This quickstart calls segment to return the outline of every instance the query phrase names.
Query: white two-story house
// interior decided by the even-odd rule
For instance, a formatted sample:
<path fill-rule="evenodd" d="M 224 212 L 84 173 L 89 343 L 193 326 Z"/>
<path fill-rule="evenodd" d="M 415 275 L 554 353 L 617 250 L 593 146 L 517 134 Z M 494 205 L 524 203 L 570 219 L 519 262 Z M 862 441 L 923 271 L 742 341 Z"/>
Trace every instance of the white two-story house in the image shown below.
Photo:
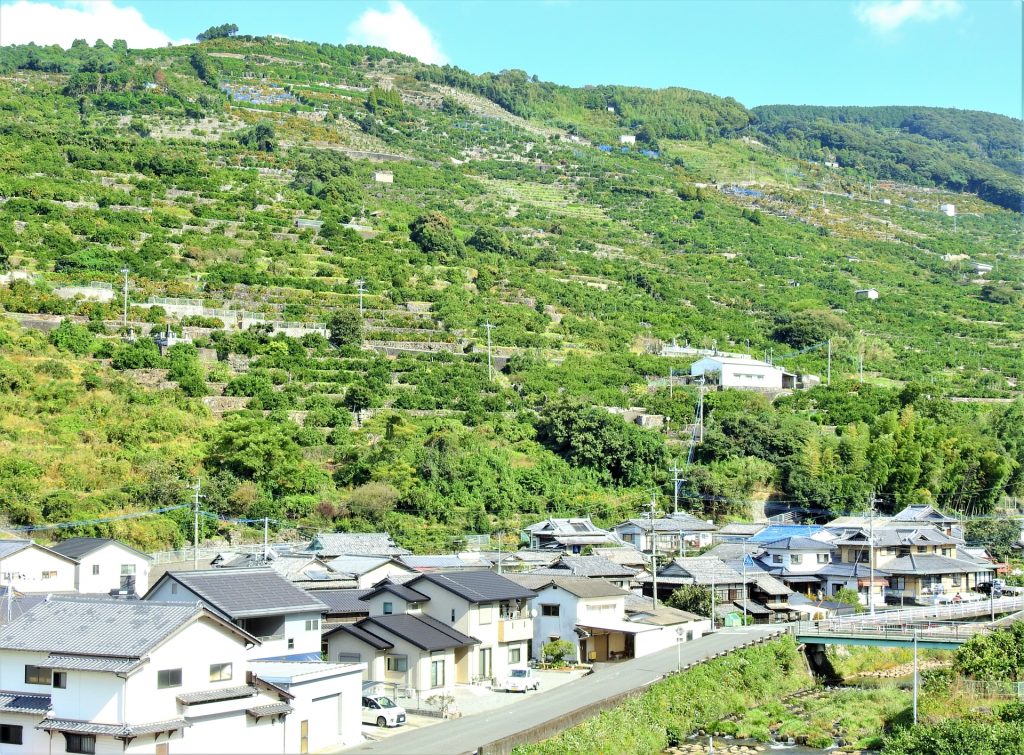
<path fill-rule="evenodd" d="M 151 562 L 150 557 L 116 540 L 105 538 L 77 537 L 62 541 L 50 549 L 77 562 L 75 590 L 80 593 L 98 594 L 120 592 L 132 595 L 143 595 L 148 591 Z"/>
<path fill-rule="evenodd" d="M 30 540 L 17 539 L 15 540 L 0 540 L 0 583 L 5 587 L 11 587 L 19 593 L 41 593 L 74 592 L 75 588 L 77 563 L 74 559 L 37 544 Z"/>
<path fill-rule="evenodd" d="M 645 553 L 656 552 L 687 556 L 687 549 L 700 549 L 711 545 L 713 532 L 717 531 L 717 527 L 710 521 L 702 520 L 684 512 L 679 512 L 654 519 L 650 518 L 635 518 L 627 520 L 615 526 L 612 531 L 626 543 Z"/>
<path fill-rule="evenodd" d="M 197 571 L 167 572 L 159 579 L 145 596 L 145 600 L 180 602 L 201 602 L 260 640 L 261 645 L 253 650 L 252 660 L 319 660 L 321 656 L 321 619 L 327 609 L 326 605 L 269 568 L 226 568 Z"/>
<path fill-rule="evenodd" d="M 0 629 L 0 753 L 145 753 L 156 755 L 175 753 L 291 753 L 360 742 L 359 719 L 361 665 L 285 664 L 291 669 L 266 668 L 266 679 L 247 668 L 248 649 L 259 641 L 228 621 L 198 604 L 63 597 L 42 602 Z M 319 687 L 281 684 L 287 674 L 297 678 L 316 672 Z M 327 717 L 327 707 L 339 712 Z"/>

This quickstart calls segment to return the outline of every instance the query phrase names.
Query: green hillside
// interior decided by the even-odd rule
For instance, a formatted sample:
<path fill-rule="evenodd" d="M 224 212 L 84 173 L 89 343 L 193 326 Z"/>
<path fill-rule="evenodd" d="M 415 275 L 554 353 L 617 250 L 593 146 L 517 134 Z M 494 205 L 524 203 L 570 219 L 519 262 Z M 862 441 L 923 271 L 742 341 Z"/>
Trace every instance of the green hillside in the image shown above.
<path fill-rule="evenodd" d="M 1024 493 L 1020 432 L 1024 299 L 1021 218 L 991 187 L 1020 179 L 1006 125 L 996 116 L 921 109 L 860 114 L 781 107 L 749 111 L 733 100 L 684 89 L 555 86 L 514 71 L 478 76 L 380 50 L 234 37 L 185 47 L 135 51 L 120 45 L 0 48 L 0 261 L 14 279 L 0 288 L 0 305 L 34 331 L 5 323 L 0 376 L 0 490 L 11 526 L 100 518 L 186 502 L 191 478 L 204 478 L 207 510 L 226 519 L 273 518 L 277 528 L 386 528 L 413 548 L 450 548 L 459 534 L 514 528 L 544 513 L 589 513 L 602 523 L 633 514 L 656 492 L 663 505 L 672 492 L 670 465 L 686 460 L 697 392 L 666 384 L 670 368 L 686 372 L 687 361 L 656 356 L 669 341 L 775 357 L 789 370 L 826 376 L 830 340 L 832 384 L 776 400 L 730 392 L 708 395 L 706 437 L 685 473 L 684 504 L 709 516 L 748 516 L 752 501 L 777 500 L 813 514 L 862 509 L 876 490 L 885 508 L 926 500 L 968 511 L 990 511 L 1005 493 Z M 117 533 L 147 547 L 175 544 L 191 534 L 172 514 L 132 520 Z M 131 282 L 127 318 L 134 333 L 168 327 L 193 339 L 162 356 L 150 340 L 124 341 L 121 289 L 126 266 Z M 659 432 L 628 424 L 602 407 L 635 407 L 672 418 Z M 49 533 L 56 537 L 107 532 L 122 524 L 95 523 Z M 923 139 L 935 164 L 913 162 L 906 151 Z M 823 137 L 832 128 L 853 134 L 841 150 Z M 965 173 L 959 183 L 939 168 L 956 159 Z M 936 210 L 941 202 L 957 205 L 957 222 Z M 488 324 L 497 370 L 487 371 Z M 854 292 L 872 286 L 881 298 L 862 300 Z M 207 519 L 208 532 L 237 526 Z"/>

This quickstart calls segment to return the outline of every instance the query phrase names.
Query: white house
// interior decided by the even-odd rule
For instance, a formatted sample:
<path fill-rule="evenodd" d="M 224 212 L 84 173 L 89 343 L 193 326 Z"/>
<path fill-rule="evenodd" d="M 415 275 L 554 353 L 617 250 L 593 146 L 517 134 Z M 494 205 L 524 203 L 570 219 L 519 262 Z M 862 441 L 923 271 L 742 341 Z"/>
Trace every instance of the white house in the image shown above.
<path fill-rule="evenodd" d="M 866 289 L 859 289 L 855 291 L 855 297 L 870 300 L 876 300 L 879 298 L 880 294 L 878 290 L 874 288 L 868 288 Z"/>
<path fill-rule="evenodd" d="M 717 531 L 717 527 L 709 520 L 701 520 L 683 511 L 655 519 L 645 518 L 636 518 L 627 520 L 614 527 L 612 531 L 626 543 L 632 545 L 641 551 L 648 552 L 655 548 L 659 553 L 677 553 L 684 556 L 686 548 L 704 548 L 712 543 L 712 532 Z"/>
<path fill-rule="evenodd" d="M 565 640 L 573 643 L 574 651 L 567 658 L 578 661 L 605 661 L 641 657 L 678 643 L 697 639 L 710 629 L 709 619 L 660 606 L 655 612 L 650 600 L 634 601 L 631 593 L 603 580 L 574 577 L 552 577 L 529 575 L 516 575 L 513 579 L 538 593 L 531 603 L 535 614 L 534 627 L 533 656 L 542 661 L 544 643 L 554 640 Z"/>
<path fill-rule="evenodd" d="M 0 630 L 0 748 L 1 752 L 152 753 L 288 753 L 356 743 L 361 739 L 358 720 L 361 665 L 299 664 L 270 664 L 254 673 L 246 666 L 247 648 L 259 641 L 211 611 L 195 604 L 93 599 L 70 597 L 46 600 Z M 309 695 L 301 684 L 310 676 L 332 680 Z M 331 705 L 339 712 L 332 718 L 327 712 Z M 294 667 L 288 673 L 276 666 Z"/>
<path fill-rule="evenodd" d="M 614 534 L 594 525 L 589 517 L 577 518 L 550 518 L 526 527 L 523 533 L 530 549 L 544 549 L 561 550 L 579 554 L 585 546 L 618 545 L 622 543 Z"/>
<path fill-rule="evenodd" d="M 269 568 L 238 568 L 164 573 L 145 596 L 145 600 L 195 603 L 201 602 L 260 640 L 261 645 L 252 649 L 252 660 L 319 660 L 321 656 L 321 639 L 320 622 L 328 607 L 307 592 L 299 588 Z"/>
<path fill-rule="evenodd" d="M 947 203 L 940 205 L 940 212 L 944 214 L 949 217 L 954 217 L 956 214 L 956 209 L 954 204 Z"/>
<path fill-rule="evenodd" d="M 37 544 L 30 540 L 0 540 L 0 583 L 22 593 L 40 593 L 71 592 L 75 591 L 77 563 L 74 559 Z"/>
<path fill-rule="evenodd" d="M 394 184 L 394 174 L 390 171 L 374 171 L 374 181 L 380 183 Z"/>
<path fill-rule="evenodd" d="M 78 537 L 62 541 L 50 549 L 77 561 L 75 585 L 75 590 L 80 593 L 100 593 L 125 592 L 129 594 L 142 595 L 148 591 L 151 560 L 149 556 L 116 540 L 105 538 Z"/>
<path fill-rule="evenodd" d="M 691 377 L 703 377 L 708 383 L 725 388 L 764 389 L 775 390 L 795 388 L 796 380 L 795 375 L 764 361 L 720 356 L 709 356 L 698 360 L 692 364 L 690 369 Z"/>
<path fill-rule="evenodd" d="M 619 143 L 622 145 L 631 145 L 636 143 L 636 136 L 629 134 L 624 134 L 619 136 Z"/>

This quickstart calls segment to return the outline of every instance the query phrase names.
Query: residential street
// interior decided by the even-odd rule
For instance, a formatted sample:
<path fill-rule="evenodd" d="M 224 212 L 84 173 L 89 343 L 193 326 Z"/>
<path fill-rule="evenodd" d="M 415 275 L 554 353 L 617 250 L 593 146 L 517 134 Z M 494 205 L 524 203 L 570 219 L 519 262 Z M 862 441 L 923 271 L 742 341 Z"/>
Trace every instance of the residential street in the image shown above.
<path fill-rule="evenodd" d="M 647 686 L 676 668 L 677 648 L 669 648 L 649 656 L 604 667 L 596 673 L 550 691 L 529 694 L 516 705 L 394 735 L 382 741 L 368 743 L 347 749 L 345 753 L 368 753 L 402 755 L 454 755 L 473 752 L 480 747 L 553 720 L 604 699 Z M 682 664 L 698 662 L 753 641 L 785 632 L 785 627 L 764 625 L 721 630 L 712 635 L 682 645 L 680 655 Z"/>

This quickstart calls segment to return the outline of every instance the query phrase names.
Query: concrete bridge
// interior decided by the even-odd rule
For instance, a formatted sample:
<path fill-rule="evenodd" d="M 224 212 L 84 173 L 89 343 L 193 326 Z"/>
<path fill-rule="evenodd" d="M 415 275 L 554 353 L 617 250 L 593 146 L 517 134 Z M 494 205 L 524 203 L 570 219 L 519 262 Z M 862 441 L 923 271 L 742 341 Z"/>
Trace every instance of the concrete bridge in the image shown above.
<path fill-rule="evenodd" d="M 988 624 L 929 621 L 907 622 L 893 622 L 867 619 L 859 622 L 845 621 L 797 622 L 793 630 L 797 641 L 809 645 L 851 645 L 897 647 L 908 647 L 916 644 L 919 649 L 955 649 L 976 635 L 990 632 L 992 628 Z"/>

